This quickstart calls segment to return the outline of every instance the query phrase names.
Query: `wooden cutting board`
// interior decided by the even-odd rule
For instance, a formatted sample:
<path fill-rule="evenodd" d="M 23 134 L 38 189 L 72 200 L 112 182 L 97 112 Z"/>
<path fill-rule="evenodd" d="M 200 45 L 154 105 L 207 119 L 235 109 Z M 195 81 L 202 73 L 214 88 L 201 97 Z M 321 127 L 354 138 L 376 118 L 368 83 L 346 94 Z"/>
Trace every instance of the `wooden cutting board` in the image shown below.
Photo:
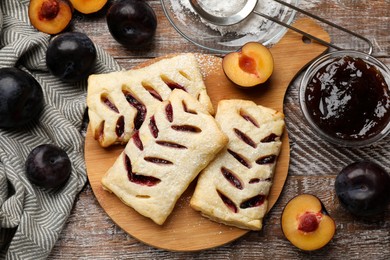
<path fill-rule="evenodd" d="M 140 215 L 131 208 L 123 204 L 115 195 L 103 190 L 100 181 L 102 177 L 111 166 L 124 147 L 118 146 L 104 149 L 99 146 L 88 130 L 85 143 L 85 157 L 88 177 L 94 193 L 101 206 L 114 222 L 130 235 L 149 245 L 159 248 L 176 251 L 192 251 L 210 248 L 222 245 L 232 241 L 246 234 L 248 231 L 212 222 L 190 208 L 189 200 L 196 184 L 192 183 L 179 200 L 171 215 L 161 227 L 149 219 Z M 210 55 L 196 54 L 199 63 L 203 74 L 208 93 L 215 108 L 219 100 L 235 98 L 253 100 L 258 104 L 278 110 L 283 112 L 283 102 L 285 93 L 291 81 L 302 68 L 309 62 L 326 51 L 325 47 L 315 43 L 306 43 L 302 40 L 302 36 L 289 30 L 281 41 L 271 48 L 274 59 L 275 66 L 273 75 L 267 85 L 249 89 L 239 88 L 230 82 L 224 74 L 221 65 L 222 58 Z M 274 181 L 269 198 L 269 211 L 274 205 L 281 193 L 288 174 L 290 156 L 288 135 L 285 131 L 281 153 L 279 157 L 274 177 Z M 293 25 L 298 28 L 329 42 L 329 35 L 318 25 L 314 21 L 307 19 L 300 19 Z M 145 66 L 161 58 L 161 57 L 140 65 Z"/>

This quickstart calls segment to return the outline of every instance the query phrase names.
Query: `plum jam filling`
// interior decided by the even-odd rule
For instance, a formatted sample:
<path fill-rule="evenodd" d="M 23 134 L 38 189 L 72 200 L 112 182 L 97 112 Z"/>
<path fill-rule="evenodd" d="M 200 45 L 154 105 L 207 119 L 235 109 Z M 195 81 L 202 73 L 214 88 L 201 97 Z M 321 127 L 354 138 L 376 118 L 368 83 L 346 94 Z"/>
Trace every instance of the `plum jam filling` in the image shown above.
<path fill-rule="evenodd" d="M 57 17 L 58 14 L 60 10 L 60 6 L 58 1 L 56 0 L 47 0 L 43 2 L 39 13 L 39 19 L 42 20 L 51 20 Z"/>
<path fill-rule="evenodd" d="M 253 184 L 260 183 L 261 180 L 258 178 L 254 178 L 250 180 L 249 183 L 249 184 Z"/>
<path fill-rule="evenodd" d="M 176 143 L 164 141 L 156 141 L 157 144 L 163 146 L 169 147 L 172 148 L 183 149 L 187 149 L 187 147 Z"/>
<path fill-rule="evenodd" d="M 235 128 L 234 127 L 234 131 L 236 134 L 242 141 L 251 146 L 254 148 L 256 148 L 257 145 L 256 144 L 249 136 L 239 130 Z"/>
<path fill-rule="evenodd" d="M 124 127 L 125 125 L 124 120 L 124 116 L 120 116 L 117 121 L 115 131 L 117 136 L 120 137 L 123 135 L 124 131 Z"/>
<path fill-rule="evenodd" d="M 139 175 L 135 173 L 132 172 L 132 167 L 130 158 L 126 155 L 125 158 L 125 165 L 128 175 L 128 177 L 129 181 L 140 185 L 149 186 L 149 187 L 157 185 L 161 180 L 157 178 L 150 176 Z"/>
<path fill-rule="evenodd" d="M 126 99 L 130 105 L 134 107 L 137 111 L 137 114 L 134 120 L 134 127 L 137 131 L 140 128 L 144 121 L 146 116 L 147 110 L 145 105 L 144 105 L 139 101 L 132 95 L 128 92 L 126 91 L 122 92 L 124 93 Z"/>
<path fill-rule="evenodd" d="M 269 155 L 267 156 L 261 157 L 256 160 L 256 163 L 260 165 L 270 164 L 275 162 L 276 160 L 276 155 Z"/>
<path fill-rule="evenodd" d="M 229 199 L 229 198 L 219 191 L 217 190 L 218 195 L 219 195 L 223 202 L 232 212 L 237 213 L 238 211 L 237 207 L 236 206 L 233 201 Z"/>
<path fill-rule="evenodd" d="M 149 128 L 153 137 L 156 138 L 158 137 L 159 130 L 157 126 L 155 121 L 155 117 L 153 115 L 150 119 L 149 126 Z"/>
<path fill-rule="evenodd" d="M 239 67 L 244 71 L 248 73 L 257 75 L 256 64 L 255 60 L 252 58 L 243 54 L 242 53 L 239 59 Z"/>
<path fill-rule="evenodd" d="M 241 182 L 236 175 L 224 167 L 222 167 L 221 170 L 222 175 L 226 178 L 225 179 L 229 181 L 232 185 L 238 189 L 242 190 L 243 188 L 242 182 Z"/>
<path fill-rule="evenodd" d="M 166 82 L 167 85 L 171 90 L 178 89 L 182 90 L 186 92 L 186 89 L 181 85 L 177 83 L 173 82 Z"/>
<path fill-rule="evenodd" d="M 261 140 L 261 143 L 265 143 L 274 142 L 279 136 L 273 133 L 271 134 L 270 135 L 266 137 Z"/>
<path fill-rule="evenodd" d="M 165 108 L 165 112 L 168 120 L 169 122 L 173 122 L 173 109 L 171 103 L 169 103 Z"/>
<path fill-rule="evenodd" d="M 382 132 L 386 127 L 390 119 L 390 92 L 388 84 L 387 76 L 382 74 L 381 65 L 373 63 L 367 60 L 367 57 L 355 57 L 346 55 L 342 57 L 335 59 L 319 68 L 308 83 L 304 94 L 308 115 L 316 126 L 330 136 L 334 138 L 348 140 L 367 140 Z"/>
<path fill-rule="evenodd" d="M 133 134 L 132 138 L 135 145 L 139 150 L 143 151 L 143 144 L 139 136 L 139 132 L 137 131 Z"/>
<path fill-rule="evenodd" d="M 160 158 L 154 157 L 145 157 L 144 160 L 152 163 L 159 164 L 169 165 L 174 164 L 171 161 Z"/>
<path fill-rule="evenodd" d="M 249 183 L 250 184 L 254 184 L 262 182 L 271 182 L 271 178 L 264 179 L 254 178 L 250 180 Z"/>
<path fill-rule="evenodd" d="M 147 90 L 150 94 L 152 96 L 156 99 L 162 102 L 163 100 L 161 96 L 156 90 L 152 89 L 147 89 Z"/>
<path fill-rule="evenodd" d="M 141 83 L 145 90 L 147 90 L 150 94 L 151 96 L 158 100 L 162 102 L 163 100 L 160 94 L 149 84 L 145 82 L 143 82 Z"/>
<path fill-rule="evenodd" d="M 240 116 L 246 120 L 247 121 L 251 123 L 256 127 L 259 128 L 259 126 L 255 119 L 253 118 L 242 110 L 240 110 Z"/>
<path fill-rule="evenodd" d="M 185 87 L 181 85 L 168 78 L 167 76 L 163 75 L 161 75 L 161 78 L 164 83 L 172 90 L 177 89 L 178 89 L 182 90 L 186 92 L 188 91 L 184 88 Z"/>
<path fill-rule="evenodd" d="M 257 195 L 244 201 L 240 204 L 240 208 L 243 209 L 255 207 L 261 206 L 264 202 L 266 198 L 265 195 L 260 195 L 262 194 L 258 195 Z"/>
<path fill-rule="evenodd" d="M 248 168 L 251 168 L 251 166 L 249 162 L 242 156 L 235 152 L 229 149 L 227 151 L 239 162 L 243 165 Z"/>
<path fill-rule="evenodd" d="M 298 230 L 308 233 L 309 232 L 313 232 L 318 229 L 319 223 L 319 217 L 317 216 L 318 214 L 311 212 L 305 212 L 304 214 L 299 217 L 298 222 L 299 220 Z"/>
<path fill-rule="evenodd" d="M 199 128 L 195 126 L 187 125 L 173 125 L 170 127 L 174 130 L 184 132 L 186 132 L 199 133 L 203 131 Z"/>
<path fill-rule="evenodd" d="M 108 97 L 103 95 L 102 97 L 101 95 L 101 100 L 103 104 L 104 104 L 113 111 L 117 113 L 119 113 L 119 111 L 117 107 L 110 101 Z"/>

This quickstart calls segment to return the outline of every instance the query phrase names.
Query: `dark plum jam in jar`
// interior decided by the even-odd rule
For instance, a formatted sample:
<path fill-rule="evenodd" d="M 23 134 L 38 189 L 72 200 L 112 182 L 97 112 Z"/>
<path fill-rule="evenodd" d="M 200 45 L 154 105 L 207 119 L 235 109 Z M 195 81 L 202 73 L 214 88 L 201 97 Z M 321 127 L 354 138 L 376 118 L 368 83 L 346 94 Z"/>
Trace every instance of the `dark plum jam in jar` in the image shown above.
<path fill-rule="evenodd" d="M 375 64 L 367 61 L 366 57 L 374 58 L 365 54 L 361 54 L 362 57 L 358 56 L 341 55 L 325 62 L 317 64 L 315 70 L 310 72 L 309 78 L 303 79 L 302 87 L 305 89 L 300 93 L 302 109 L 310 124 L 330 141 L 341 140 L 335 142 L 341 144 L 346 144 L 356 142 L 364 144 L 368 144 L 371 139 L 375 140 L 379 139 L 385 130 L 389 128 L 390 114 L 390 104 L 389 75 L 386 74 L 387 67 L 382 64 L 385 70 L 381 69 Z"/>

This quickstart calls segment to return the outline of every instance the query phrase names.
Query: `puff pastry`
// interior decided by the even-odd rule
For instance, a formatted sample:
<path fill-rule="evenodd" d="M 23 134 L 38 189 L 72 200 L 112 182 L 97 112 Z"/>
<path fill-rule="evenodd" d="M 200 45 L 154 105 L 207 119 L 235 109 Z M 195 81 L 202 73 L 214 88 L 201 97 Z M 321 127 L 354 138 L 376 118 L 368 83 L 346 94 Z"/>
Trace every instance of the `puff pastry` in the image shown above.
<path fill-rule="evenodd" d="M 154 114 L 147 117 L 145 122 L 138 131 L 134 133 L 121 154 L 102 179 L 103 188 L 112 192 L 126 204 L 145 216 L 152 219 L 155 223 L 162 225 L 173 209 L 177 200 L 199 173 L 215 156 L 226 144 L 228 140 L 215 120 L 199 102 L 187 93 L 181 90 L 173 90 L 168 100 L 160 103 Z"/>
<path fill-rule="evenodd" d="M 218 105 L 216 117 L 223 131 L 229 137 L 229 143 L 209 165 L 200 174 L 195 190 L 190 202 L 191 207 L 199 211 L 205 216 L 215 221 L 245 229 L 258 230 L 262 228 L 262 220 L 267 211 L 268 201 L 268 195 L 271 187 L 274 170 L 281 147 L 281 137 L 284 127 L 284 115 L 272 109 L 257 105 L 251 101 L 237 100 L 222 100 Z"/>
<path fill-rule="evenodd" d="M 211 114 L 213 114 L 213 108 L 209 96 L 208 96 L 196 58 L 193 54 L 182 54 L 170 58 L 166 58 L 156 62 L 148 66 L 138 69 L 101 74 L 91 75 L 88 80 L 87 103 L 91 129 L 94 137 L 102 147 L 107 147 L 111 145 L 119 143 L 123 144 L 127 143 L 134 130 L 138 130 L 145 119 L 149 117 L 149 114 L 153 114 L 154 107 L 158 105 L 161 101 L 166 100 L 173 89 L 180 89 L 184 90 L 197 99 L 200 103 L 204 105 Z"/>

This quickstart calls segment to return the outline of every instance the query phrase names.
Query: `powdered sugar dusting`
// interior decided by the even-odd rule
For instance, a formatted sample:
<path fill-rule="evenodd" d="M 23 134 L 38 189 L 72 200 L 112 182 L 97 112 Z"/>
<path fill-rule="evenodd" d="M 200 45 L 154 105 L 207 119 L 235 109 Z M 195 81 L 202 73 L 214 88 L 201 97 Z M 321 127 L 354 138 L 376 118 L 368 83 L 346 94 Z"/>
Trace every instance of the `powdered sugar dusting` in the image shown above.
<path fill-rule="evenodd" d="M 207 78 L 218 66 L 221 66 L 221 59 L 217 57 L 212 56 L 208 56 L 200 54 L 195 54 L 195 56 L 199 65 L 199 66 L 201 69 L 201 73 L 203 78 Z"/>
<path fill-rule="evenodd" d="M 201 19 L 204 24 L 223 35 L 232 32 L 243 35 L 248 34 L 257 35 L 262 33 L 261 27 L 268 21 L 264 18 L 254 14 L 252 14 L 242 22 L 238 24 L 230 26 L 217 26 Z M 214 0 L 198 0 L 199 4 L 208 12 L 219 16 L 225 16 L 233 14 L 241 10 L 246 2 L 245 0 L 232 1 Z M 258 11 L 270 16 L 273 16 L 279 12 L 281 8 L 280 4 L 272 0 L 259 0 L 255 9 Z M 181 16 L 184 16 L 183 12 L 188 11 L 196 15 L 197 15 L 190 3 L 189 0 L 171 0 L 171 6 L 178 19 L 181 19 Z"/>

